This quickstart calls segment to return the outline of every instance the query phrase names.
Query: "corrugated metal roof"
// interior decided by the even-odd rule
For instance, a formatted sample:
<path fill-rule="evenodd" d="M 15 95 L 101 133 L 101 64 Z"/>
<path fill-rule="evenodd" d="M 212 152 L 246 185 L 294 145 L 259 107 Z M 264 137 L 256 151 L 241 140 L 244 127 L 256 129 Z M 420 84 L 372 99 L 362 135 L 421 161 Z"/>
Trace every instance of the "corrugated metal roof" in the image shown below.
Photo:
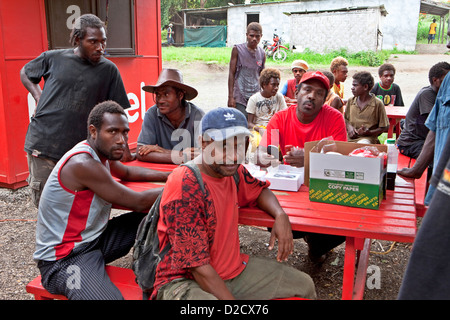
<path fill-rule="evenodd" d="M 344 12 L 360 10 L 376 9 L 380 9 L 381 13 L 385 15 L 388 13 L 385 8 L 383 4 L 379 6 L 371 6 L 373 7 L 365 6 L 357 6 L 340 8 L 336 9 L 332 9 L 326 10 L 327 9 L 321 10 L 307 10 L 291 12 L 285 12 L 286 15 L 297 14 L 306 14 L 315 13 L 336 12 Z"/>
<path fill-rule="evenodd" d="M 184 12 L 190 15 L 198 15 L 203 17 L 212 19 L 216 20 L 220 20 L 227 19 L 227 11 L 230 6 L 224 6 L 222 7 L 209 8 L 199 9 L 184 9 L 180 11 Z M 444 16 L 449 13 L 450 9 L 450 5 L 444 3 L 428 0 L 422 0 L 420 7 L 420 12 L 423 13 L 435 15 Z M 349 7 L 347 8 L 338 9 L 334 10 L 314 11 L 308 11 L 308 13 L 317 12 L 333 11 L 356 10 L 367 9 L 370 7 Z M 274 4 L 274 2 L 268 2 L 270 3 L 251 4 L 247 4 L 235 5 L 236 7 L 245 6 L 265 5 Z M 295 14 L 303 13 L 307 13 L 304 11 L 300 12 L 290 12 L 290 14 L 297 13 Z M 290 0 L 285 2 L 291 2 Z"/>
<path fill-rule="evenodd" d="M 423 13 L 435 15 L 444 16 L 449 13 L 450 9 L 450 6 L 446 4 L 438 2 L 427 0 L 423 0 L 421 1 L 420 12 Z"/>

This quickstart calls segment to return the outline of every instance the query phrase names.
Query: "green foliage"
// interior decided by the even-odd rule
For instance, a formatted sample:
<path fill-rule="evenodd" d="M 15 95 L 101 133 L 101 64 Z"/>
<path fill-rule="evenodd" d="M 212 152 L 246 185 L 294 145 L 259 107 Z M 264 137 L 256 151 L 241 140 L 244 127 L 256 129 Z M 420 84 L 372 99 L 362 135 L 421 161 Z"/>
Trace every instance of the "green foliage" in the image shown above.
<path fill-rule="evenodd" d="M 277 2 L 282 2 L 286 0 L 251 0 L 251 3 L 254 4 L 262 3 Z"/>
<path fill-rule="evenodd" d="M 372 51 L 364 51 L 356 53 L 353 56 L 354 59 L 359 59 L 361 65 L 366 66 L 378 66 L 382 64 L 385 60 L 385 58 L 380 54 L 376 52 Z"/>
<path fill-rule="evenodd" d="M 223 47 L 225 48 L 218 48 L 196 47 L 162 47 L 162 55 L 163 61 L 173 61 L 189 63 L 189 62 L 200 61 L 207 63 L 229 64 L 231 53 L 231 48 Z"/>
<path fill-rule="evenodd" d="M 176 13 L 178 11 L 182 9 L 182 2 L 184 1 L 178 0 L 163 0 L 165 1 L 161 1 L 161 25 L 164 30 L 167 27 L 170 22 L 171 17 L 173 17 Z"/>
<path fill-rule="evenodd" d="M 298 53 L 288 52 L 288 57 L 284 62 L 280 63 L 274 62 L 272 58 L 267 59 L 266 65 L 290 66 L 293 61 L 297 59 L 301 59 L 307 61 L 311 68 L 315 69 L 328 67 L 333 59 L 338 56 L 346 58 L 351 66 L 364 66 L 377 67 L 384 63 L 392 54 L 406 54 L 410 52 L 401 52 L 397 50 L 373 52 L 374 51 L 365 51 L 354 53 L 349 53 L 346 49 L 342 49 L 323 54 L 317 53 L 307 49 L 302 53 Z M 162 47 L 162 57 L 164 61 L 174 61 L 188 63 L 198 61 L 207 63 L 228 64 L 230 60 L 231 52 L 231 48 L 214 48 L 192 47 Z"/>
<path fill-rule="evenodd" d="M 426 40 L 428 35 L 429 27 L 430 23 L 425 22 L 421 20 L 419 20 L 418 26 L 417 37 L 417 41 L 424 40 Z"/>
<path fill-rule="evenodd" d="M 420 43 L 427 43 L 429 29 L 433 19 L 436 19 L 437 27 L 436 31 L 438 35 L 439 33 L 440 26 L 439 24 L 440 18 L 439 16 L 431 15 L 425 15 L 421 14 L 419 17 L 418 27 L 417 34 L 417 42 Z M 443 18 L 445 22 L 444 23 L 444 35 L 448 34 L 447 33 L 448 23 L 447 24 L 448 19 L 448 15 Z M 437 44 L 437 41 L 433 42 Z"/>
<path fill-rule="evenodd" d="M 355 53 L 349 53 L 347 49 L 341 47 L 341 49 L 322 54 L 314 52 L 309 49 L 305 49 L 303 53 L 297 53 L 289 52 L 287 58 L 284 63 L 291 64 L 294 60 L 301 59 L 307 61 L 309 65 L 313 68 L 328 66 L 335 57 L 342 56 L 348 60 L 350 65 L 361 66 L 378 66 L 384 63 L 393 52 L 400 53 L 396 50 L 392 51 L 380 51 L 376 52 L 372 51 L 363 51 Z M 267 64 L 271 64 L 270 58 Z"/>
<path fill-rule="evenodd" d="M 166 27 L 169 23 L 171 18 L 176 15 L 177 12 L 183 9 L 191 9 L 206 8 L 221 7 L 228 6 L 229 3 L 236 5 L 245 3 L 245 0 L 161 0 L 161 24 L 162 28 Z M 286 0 L 252 0 L 251 3 L 279 2 Z"/>

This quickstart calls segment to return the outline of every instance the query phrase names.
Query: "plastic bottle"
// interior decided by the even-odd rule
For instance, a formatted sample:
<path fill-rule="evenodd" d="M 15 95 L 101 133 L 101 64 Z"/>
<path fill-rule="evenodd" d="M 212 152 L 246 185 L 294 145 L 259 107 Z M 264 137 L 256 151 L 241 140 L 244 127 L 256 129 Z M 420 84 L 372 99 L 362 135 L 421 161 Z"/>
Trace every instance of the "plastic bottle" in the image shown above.
<path fill-rule="evenodd" d="M 398 157 L 398 152 L 397 148 L 395 144 L 395 139 L 387 139 L 385 144 L 386 144 L 388 148 L 387 157 L 387 189 L 390 190 L 394 190 L 395 186 L 396 173 L 397 169 Z"/>

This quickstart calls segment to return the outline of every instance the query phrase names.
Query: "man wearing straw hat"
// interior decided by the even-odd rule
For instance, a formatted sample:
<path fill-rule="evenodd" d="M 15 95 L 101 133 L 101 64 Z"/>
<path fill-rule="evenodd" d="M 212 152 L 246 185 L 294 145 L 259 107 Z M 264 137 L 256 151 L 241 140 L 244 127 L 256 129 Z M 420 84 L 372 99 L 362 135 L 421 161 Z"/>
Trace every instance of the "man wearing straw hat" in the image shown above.
<path fill-rule="evenodd" d="M 291 68 L 294 78 L 287 81 L 281 91 L 281 93 L 285 96 L 285 100 L 288 105 L 295 104 L 297 103 L 296 99 L 296 95 L 295 93 L 298 85 L 304 73 L 308 71 L 309 67 L 306 61 L 302 60 L 296 60 L 292 62 Z"/>
<path fill-rule="evenodd" d="M 141 131 L 138 137 L 138 148 L 136 156 L 138 160 L 151 162 L 166 163 L 180 163 L 185 162 L 190 159 L 197 153 L 196 142 L 194 138 L 194 133 L 197 129 L 205 112 L 192 103 L 187 101 L 195 98 L 198 94 L 197 90 L 190 86 L 183 83 L 182 73 L 176 69 L 163 69 L 155 85 L 144 86 L 143 90 L 153 94 L 155 105 L 148 110 L 145 115 Z"/>

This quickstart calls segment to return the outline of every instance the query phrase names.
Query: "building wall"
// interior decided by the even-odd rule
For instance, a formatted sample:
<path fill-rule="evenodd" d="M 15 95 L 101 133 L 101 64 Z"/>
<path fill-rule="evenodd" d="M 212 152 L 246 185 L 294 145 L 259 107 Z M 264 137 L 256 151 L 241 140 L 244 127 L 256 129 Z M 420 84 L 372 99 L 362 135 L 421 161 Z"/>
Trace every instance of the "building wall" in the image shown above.
<path fill-rule="evenodd" d="M 358 10 L 347 12 L 331 12 L 321 13 L 295 14 L 290 17 L 290 45 L 301 51 L 307 48 L 314 52 L 325 52 L 345 48 L 350 52 L 366 51 L 369 50 L 376 51 L 378 46 L 378 32 L 381 14 L 379 9 L 368 9 L 366 10 Z M 336 25 L 334 21 L 339 21 L 340 23 Z M 314 32 L 309 32 L 309 30 L 314 30 Z"/>
<path fill-rule="evenodd" d="M 390 50 L 396 47 L 400 50 L 406 50 L 411 51 L 415 50 L 417 28 L 420 6 L 420 0 L 305 0 L 307 1 L 295 2 L 272 3 L 266 4 L 233 6 L 228 9 L 228 47 L 245 41 L 246 21 L 246 15 L 249 13 L 259 13 L 260 17 L 260 22 L 263 27 L 263 39 L 270 41 L 275 30 L 286 42 L 290 42 L 290 27 L 289 16 L 283 12 L 295 12 L 340 9 L 348 7 L 377 7 L 383 5 L 388 13 L 379 29 L 383 35 L 383 45 L 382 49 Z M 334 21 L 327 27 L 332 30 L 336 24 L 340 24 L 340 21 Z M 308 28 L 313 32 L 314 28 Z"/>

